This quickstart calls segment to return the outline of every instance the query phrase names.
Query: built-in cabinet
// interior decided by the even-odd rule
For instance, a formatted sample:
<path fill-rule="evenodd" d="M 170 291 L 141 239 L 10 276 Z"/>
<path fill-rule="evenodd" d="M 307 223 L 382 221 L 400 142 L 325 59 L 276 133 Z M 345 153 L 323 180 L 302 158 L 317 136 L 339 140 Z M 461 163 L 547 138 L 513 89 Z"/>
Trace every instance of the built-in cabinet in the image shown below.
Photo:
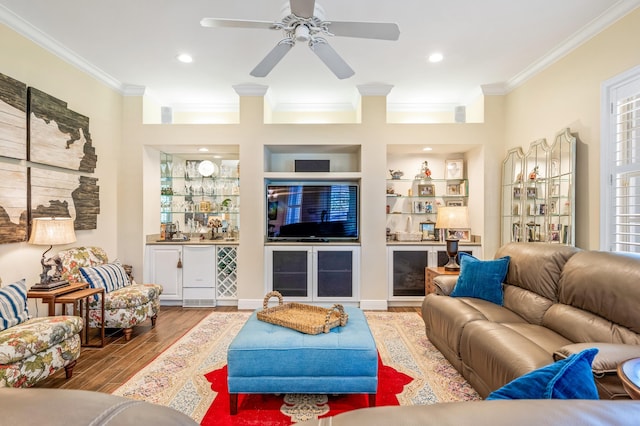
<path fill-rule="evenodd" d="M 266 292 L 279 291 L 287 300 L 318 302 L 347 302 L 359 300 L 360 264 L 360 247 L 347 245 L 284 245 L 274 244 L 265 247 L 265 262 Z"/>
<path fill-rule="evenodd" d="M 237 246 L 213 245 L 206 245 L 156 244 L 147 246 L 147 274 L 151 282 L 163 285 L 163 293 L 160 297 L 161 303 L 171 305 L 179 305 L 187 307 L 216 306 L 217 302 L 226 301 L 235 301 L 237 297 Z"/>
<path fill-rule="evenodd" d="M 417 245 L 391 245 L 387 246 L 388 272 L 389 293 L 388 298 L 392 301 L 421 301 L 425 294 L 425 268 L 429 266 L 444 266 L 448 260 L 448 256 L 446 252 L 446 246 L 442 244 L 431 245 L 415 244 Z M 481 245 L 459 245 L 459 252 L 464 252 L 477 257 L 482 257 Z"/>
<path fill-rule="evenodd" d="M 519 147 L 509 151 L 503 163 L 501 220 L 502 245 L 512 241 L 539 242 L 546 242 L 575 245 L 575 172 L 576 138 L 572 136 L 569 129 L 565 129 L 557 135 L 551 148 L 544 139 L 533 142 L 525 155 Z"/>
<path fill-rule="evenodd" d="M 220 164 L 208 160 L 209 169 L 201 166 L 206 160 L 196 160 L 186 159 L 169 154 L 161 153 L 161 165 L 160 212 L 161 224 L 174 224 L 182 233 L 205 233 L 214 232 L 214 236 L 218 233 L 226 237 L 239 230 L 240 224 L 240 193 L 239 162 L 235 160 L 221 160 Z M 219 226 L 212 228 L 209 218 L 219 218 Z"/>

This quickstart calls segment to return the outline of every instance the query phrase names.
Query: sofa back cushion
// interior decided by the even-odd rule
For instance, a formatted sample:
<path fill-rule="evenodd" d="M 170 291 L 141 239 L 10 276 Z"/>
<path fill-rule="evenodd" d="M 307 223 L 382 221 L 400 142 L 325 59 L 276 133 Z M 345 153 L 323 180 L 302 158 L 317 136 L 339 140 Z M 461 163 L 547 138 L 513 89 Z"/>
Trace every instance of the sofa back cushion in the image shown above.
<path fill-rule="evenodd" d="M 496 258 L 507 256 L 511 259 L 505 280 L 506 284 L 513 285 L 537 294 L 553 302 L 557 302 L 557 285 L 566 262 L 580 250 L 574 247 L 542 243 L 509 243 L 498 249 L 495 255 Z"/>
<path fill-rule="evenodd" d="M 90 267 L 108 263 L 108 257 L 105 251 L 99 247 L 77 247 L 62 251 L 57 254 L 61 261 L 62 269 L 62 278 L 72 283 L 83 282 L 84 280 L 80 272 L 80 267 Z"/>
<path fill-rule="evenodd" d="M 640 334 L 640 268 L 640 256 L 636 255 L 596 251 L 583 251 L 572 257 L 566 264 L 559 282 L 558 295 L 560 303 L 588 312 L 620 326 L 627 328 L 634 333 Z"/>
<path fill-rule="evenodd" d="M 504 302 L 503 306 L 524 318 L 527 322 L 532 324 L 541 325 L 545 313 L 553 303 L 548 299 L 533 292 L 514 285 L 504 284 Z"/>
<path fill-rule="evenodd" d="M 25 278 L 15 283 L 9 285 L 0 289 L 0 330 L 4 330 L 19 324 L 29 319 L 29 316 L 27 304 L 27 292 Z"/>

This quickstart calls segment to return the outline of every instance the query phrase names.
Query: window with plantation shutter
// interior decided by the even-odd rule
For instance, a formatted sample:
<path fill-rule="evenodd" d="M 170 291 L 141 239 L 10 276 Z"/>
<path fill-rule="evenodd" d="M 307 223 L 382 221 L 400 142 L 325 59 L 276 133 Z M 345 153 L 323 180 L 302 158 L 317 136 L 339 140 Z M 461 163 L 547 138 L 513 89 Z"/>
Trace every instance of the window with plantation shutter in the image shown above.
<path fill-rule="evenodd" d="M 640 253 L 640 66 L 603 84 L 603 109 L 602 141 L 602 154 L 601 163 L 603 180 L 601 189 L 603 210 L 601 232 L 601 248 L 608 251 Z"/>

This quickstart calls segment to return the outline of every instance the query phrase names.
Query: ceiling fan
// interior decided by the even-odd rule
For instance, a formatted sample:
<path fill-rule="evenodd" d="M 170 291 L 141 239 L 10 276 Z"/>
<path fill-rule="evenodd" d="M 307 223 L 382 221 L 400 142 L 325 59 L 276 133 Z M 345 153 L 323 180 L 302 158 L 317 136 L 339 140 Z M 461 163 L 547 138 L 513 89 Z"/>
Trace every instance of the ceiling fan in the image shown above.
<path fill-rule="evenodd" d="M 328 43 L 324 36 L 339 36 L 386 40 L 398 40 L 400 31 L 397 24 L 393 23 L 330 21 L 325 21 L 323 9 L 312 0 L 290 0 L 288 5 L 283 6 L 285 13 L 291 11 L 278 22 L 207 18 L 203 18 L 199 23 L 204 27 L 228 27 L 284 30 L 285 36 L 249 74 L 255 77 L 265 77 L 291 49 L 295 45 L 296 41 L 307 42 L 310 48 L 340 80 L 353 76 L 355 72 Z"/>

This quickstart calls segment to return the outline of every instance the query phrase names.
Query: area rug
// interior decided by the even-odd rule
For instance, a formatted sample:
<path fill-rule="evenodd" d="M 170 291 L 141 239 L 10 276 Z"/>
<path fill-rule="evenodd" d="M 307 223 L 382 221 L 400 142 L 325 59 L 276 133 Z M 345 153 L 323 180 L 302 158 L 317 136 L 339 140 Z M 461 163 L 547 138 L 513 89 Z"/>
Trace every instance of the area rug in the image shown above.
<path fill-rule="evenodd" d="M 113 394 L 171 407 L 185 413 L 201 424 L 232 424 L 236 425 L 263 424 L 264 414 L 255 409 L 258 419 L 223 418 L 224 408 L 216 408 L 216 404 L 229 404 L 225 389 L 219 386 L 221 378 L 226 376 L 226 352 L 230 343 L 249 316 L 250 312 L 213 312 L 119 388 Z M 481 399 L 478 395 L 436 348 L 426 339 L 423 321 L 417 313 L 383 312 L 365 312 L 377 346 L 382 367 L 388 367 L 390 384 L 406 375 L 407 380 L 395 397 L 399 405 L 429 404 L 433 403 Z M 305 400 L 297 396 L 280 395 L 276 409 L 285 415 L 284 424 L 290 424 L 305 418 L 332 415 L 331 410 L 342 411 L 366 406 L 366 396 L 360 401 L 339 400 L 329 394 L 326 402 L 311 397 L 305 407 Z M 251 407 L 251 399 L 239 402 L 240 412 Z M 393 401 L 383 404 L 379 400 L 377 405 L 396 405 Z M 381 369 L 380 382 L 384 380 Z M 281 413 L 274 413 L 274 419 Z"/>

